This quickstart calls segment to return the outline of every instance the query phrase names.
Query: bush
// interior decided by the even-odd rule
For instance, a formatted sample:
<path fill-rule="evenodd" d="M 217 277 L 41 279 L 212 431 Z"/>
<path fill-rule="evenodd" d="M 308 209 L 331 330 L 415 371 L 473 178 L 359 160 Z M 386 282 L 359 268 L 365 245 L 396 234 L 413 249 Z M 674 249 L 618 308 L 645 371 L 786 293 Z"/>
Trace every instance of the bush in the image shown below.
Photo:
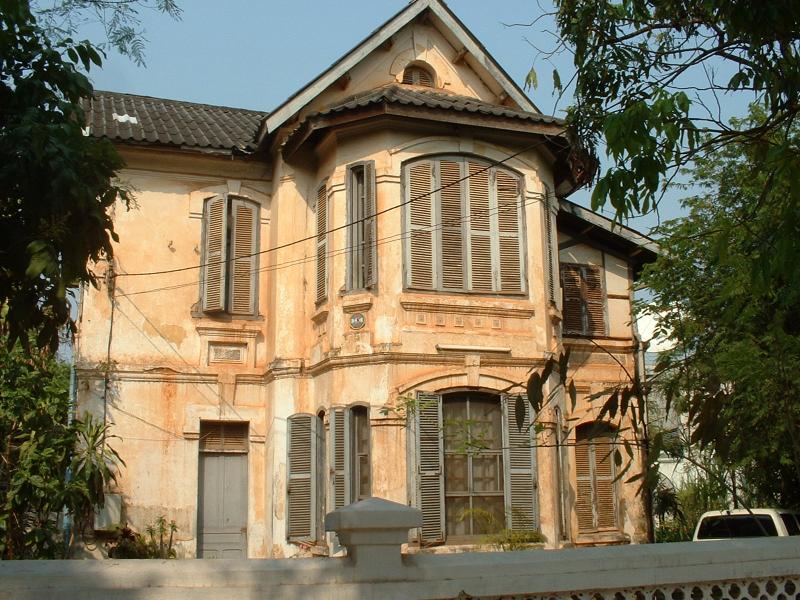
<path fill-rule="evenodd" d="M 176 559 L 176 552 L 173 546 L 174 535 L 177 530 L 175 520 L 167 522 L 164 516 L 159 516 L 153 524 L 146 527 L 146 537 L 127 526 L 119 530 L 116 540 L 108 546 L 108 558 L 127 559 Z M 169 537 L 165 543 L 165 537 L 169 531 Z"/>

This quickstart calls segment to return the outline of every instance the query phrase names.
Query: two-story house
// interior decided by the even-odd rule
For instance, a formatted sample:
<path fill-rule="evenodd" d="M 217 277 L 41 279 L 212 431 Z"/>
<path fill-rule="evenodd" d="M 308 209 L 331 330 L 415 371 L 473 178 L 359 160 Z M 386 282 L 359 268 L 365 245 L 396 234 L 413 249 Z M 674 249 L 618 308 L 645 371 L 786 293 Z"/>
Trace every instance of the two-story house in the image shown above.
<path fill-rule="evenodd" d="M 651 241 L 565 199 L 577 186 L 575 152 L 560 120 L 542 114 L 441 0 L 415 0 L 274 111 L 266 113 L 100 91 L 87 108 L 90 134 L 114 141 L 128 166 L 118 175 L 134 189 L 138 208 L 113 215 L 120 240 L 102 288 L 84 292 L 77 349 L 79 405 L 113 424 L 113 444 L 126 463 L 118 483 L 125 521 L 141 528 L 160 514 L 177 521 L 180 550 L 184 555 L 274 557 L 324 551 L 323 514 L 369 495 L 421 507 L 425 523 L 411 541 L 422 546 L 473 544 L 497 529 L 539 530 L 549 547 L 646 540 L 646 518 L 636 485 L 617 480 L 609 452 L 616 432 L 587 435 L 598 411 L 589 396 L 623 380 L 636 361 L 637 339 L 631 316 L 632 285 L 638 269 L 656 252 Z M 538 426 L 518 430 L 512 404 L 529 372 L 568 347 L 579 400 L 574 410 L 562 396 L 535 417 Z"/>

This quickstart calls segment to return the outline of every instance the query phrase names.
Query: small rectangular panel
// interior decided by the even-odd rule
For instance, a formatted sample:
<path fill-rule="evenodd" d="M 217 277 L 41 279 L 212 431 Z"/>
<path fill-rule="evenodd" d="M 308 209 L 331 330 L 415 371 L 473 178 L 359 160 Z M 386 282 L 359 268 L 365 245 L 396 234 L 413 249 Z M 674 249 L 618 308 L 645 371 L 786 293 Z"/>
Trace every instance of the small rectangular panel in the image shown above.
<path fill-rule="evenodd" d="M 216 364 L 220 363 L 233 364 L 245 364 L 247 348 L 247 344 L 241 344 L 229 343 L 225 344 L 221 343 L 210 343 L 209 346 L 208 358 L 209 364 Z"/>

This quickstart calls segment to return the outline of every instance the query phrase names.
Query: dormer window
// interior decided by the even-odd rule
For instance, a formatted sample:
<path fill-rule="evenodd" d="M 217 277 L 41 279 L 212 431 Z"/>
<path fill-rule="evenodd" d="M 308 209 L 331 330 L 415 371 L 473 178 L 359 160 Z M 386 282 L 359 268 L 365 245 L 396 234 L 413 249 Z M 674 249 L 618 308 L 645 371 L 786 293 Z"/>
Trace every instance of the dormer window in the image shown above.
<path fill-rule="evenodd" d="M 402 83 L 434 88 L 435 76 L 429 70 L 417 65 L 412 65 L 405 68 L 403 75 Z"/>

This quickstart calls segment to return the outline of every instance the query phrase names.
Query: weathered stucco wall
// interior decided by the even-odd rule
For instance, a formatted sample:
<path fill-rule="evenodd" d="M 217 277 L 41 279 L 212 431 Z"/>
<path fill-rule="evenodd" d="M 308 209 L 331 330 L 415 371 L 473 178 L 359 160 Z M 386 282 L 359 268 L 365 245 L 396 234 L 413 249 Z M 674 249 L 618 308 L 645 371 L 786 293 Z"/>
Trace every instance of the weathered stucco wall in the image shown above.
<path fill-rule="evenodd" d="M 268 158 L 217 158 L 190 153 L 123 149 L 129 167 L 120 175 L 134 187 L 138 208 L 116 211 L 115 222 L 120 238 L 114 261 L 115 279 L 85 294 L 77 352 L 81 410 L 93 410 L 114 424 L 115 444 L 126 462 L 119 482 L 128 521 L 140 528 L 161 514 L 178 522 L 182 553 L 194 555 L 197 534 L 198 442 L 201 421 L 247 421 L 250 425 L 248 461 L 248 556 L 293 556 L 299 548 L 286 542 L 286 418 L 296 413 L 327 413 L 332 406 L 366 405 L 371 419 L 372 494 L 405 503 L 414 497 L 408 478 L 406 422 L 395 413 L 387 411 L 403 393 L 473 389 L 497 391 L 525 381 L 530 369 L 570 344 L 580 399 L 573 416 L 561 398 L 561 413 L 585 422 L 597 414 L 585 398 L 621 378 L 622 368 L 605 350 L 631 369 L 635 344 L 630 316 L 631 273 L 626 261 L 581 242 L 562 252 L 560 259 L 602 266 L 607 297 L 609 337 L 600 341 L 602 350 L 585 341 L 560 339 L 560 306 L 549 301 L 544 190 L 554 188 L 549 155 L 531 145 L 530 136 L 408 120 L 338 127 L 321 136 L 314 148 L 286 163 L 278 150 Z M 502 162 L 523 177 L 526 292 L 516 296 L 420 293 L 403 289 L 402 164 L 414 158 L 439 154 L 461 154 Z M 248 197 L 260 206 L 260 244 L 257 315 L 244 318 L 203 314 L 198 307 L 203 200 L 218 193 Z M 382 49 L 353 69 L 346 87 L 332 86 L 302 111 L 308 113 L 352 93 L 397 80 L 408 61 L 421 60 L 434 68 L 443 89 L 497 103 L 499 97 L 457 56 L 458 50 L 426 22 L 399 31 L 389 49 Z M 345 292 L 347 165 L 374 160 L 378 216 L 378 285 L 371 291 Z M 551 548 L 577 538 L 574 518 L 565 541 L 559 533 L 558 458 L 554 442 L 555 416 L 545 412 L 537 455 L 541 528 Z M 326 302 L 315 303 L 315 200 L 320 182 L 327 181 L 331 234 L 328 238 L 330 281 Z M 622 486 L 620 537 L 593 541 L 614 542 L 644 539 L 644 516 L 632 486 Z M 214 361 L 213 345 L 239 346 L 239 362 Z M 365 315 L 365 327 L 353 330 L 348 321 L 354 311 Z M 570 506 L 574 503 L 574 474 L 567 470 Z"/>

